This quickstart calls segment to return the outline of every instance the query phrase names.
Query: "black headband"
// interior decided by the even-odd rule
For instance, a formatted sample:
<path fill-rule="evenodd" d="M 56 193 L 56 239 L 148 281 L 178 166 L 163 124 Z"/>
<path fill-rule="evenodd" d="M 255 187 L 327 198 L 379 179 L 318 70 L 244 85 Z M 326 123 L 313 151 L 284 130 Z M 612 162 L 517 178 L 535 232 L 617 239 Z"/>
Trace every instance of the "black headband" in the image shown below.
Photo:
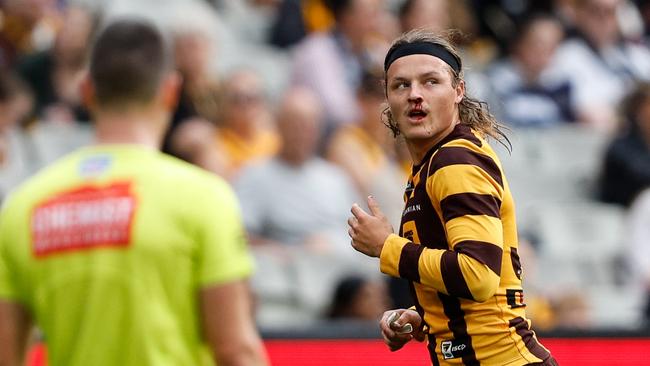
<path fill-rule="evenodd" d="M 399 58 L 410 55 L 417 54 L 427 54 L 438 58 L 446 63 L 458 74 L 460 71 L 461 66 L 459 60 L 443 46 L 435 43 L 421 41 L 421 42 L 406 43 L 397 46 L 391 49 L 386 56 L 384 64 L 384 69 L 386 73 L 392 63 Z"/>

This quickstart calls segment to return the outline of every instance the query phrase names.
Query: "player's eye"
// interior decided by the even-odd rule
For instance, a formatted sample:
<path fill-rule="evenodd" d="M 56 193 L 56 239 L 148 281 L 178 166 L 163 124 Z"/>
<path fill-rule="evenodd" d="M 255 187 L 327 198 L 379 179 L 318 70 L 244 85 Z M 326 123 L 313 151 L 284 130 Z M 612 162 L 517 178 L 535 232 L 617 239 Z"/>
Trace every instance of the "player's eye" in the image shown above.
<path fill-rule="evenodd" d="M 393 84 L 393 89 L 404 89 L 408 87 L 410 85 L 405 81 L 400 81 Z"/>
<path fill-rule="evenodd" d="M 436 79 L 427 79 L 425 82 L 426 85 L 433 85 L 438 84 L 438 80 Z"/>

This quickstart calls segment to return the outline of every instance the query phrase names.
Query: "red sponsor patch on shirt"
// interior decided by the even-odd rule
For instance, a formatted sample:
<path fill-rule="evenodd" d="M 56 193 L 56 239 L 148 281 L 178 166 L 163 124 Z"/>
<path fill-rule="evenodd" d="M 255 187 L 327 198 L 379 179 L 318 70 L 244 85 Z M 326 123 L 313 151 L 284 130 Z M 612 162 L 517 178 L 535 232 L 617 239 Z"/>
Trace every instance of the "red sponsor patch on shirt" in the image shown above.
<path fill-rule="evenodd" d="M 131 241 L 131 231 L 136 205 L 136 200 L 130 190 L 130 183 L 119 182 L 104 187 L 86 186 L 68 192 L 64 192 L 41 203 L 36 206 L 31 217 L 32 248 L 35 257 L 42 257 L 52 254 L 71 251 L 87 250 L 99 247 L 121 247 L 128 246 Z"/>

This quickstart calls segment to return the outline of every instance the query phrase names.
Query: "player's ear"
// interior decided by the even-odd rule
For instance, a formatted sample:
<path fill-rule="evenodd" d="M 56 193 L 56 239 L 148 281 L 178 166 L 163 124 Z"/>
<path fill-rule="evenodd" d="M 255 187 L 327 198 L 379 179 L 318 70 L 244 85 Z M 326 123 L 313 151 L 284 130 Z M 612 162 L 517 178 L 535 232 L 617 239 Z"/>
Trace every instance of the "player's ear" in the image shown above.
<path fill-rule="evenodd" d="M 165 76 L 161 86 L 160 95 L 162 103 L 166 108 L 170 110 L 174 110 L 177 106 L 179 98 L 180 91 L 182 80 L 182 78 L 178 72 L 172 71 Z"/>
<path fill-rule="evenodd" d="M 461 102 L 465 95 L 465 84 L 464 80 L 460 79 L 457 84 L 455 88 L 456 95 L 455 102 L 457 105 Z"/>
<path fill-rule="evenodd" d="M 94 85 L 92 82 L 90 75 L 87 72 L 82 79 L 79 87 L 80 89 L 80 93 L 84 106 L 89 110 L 93 110 L 95 106 L 96 102 L 96 93 Z"/>

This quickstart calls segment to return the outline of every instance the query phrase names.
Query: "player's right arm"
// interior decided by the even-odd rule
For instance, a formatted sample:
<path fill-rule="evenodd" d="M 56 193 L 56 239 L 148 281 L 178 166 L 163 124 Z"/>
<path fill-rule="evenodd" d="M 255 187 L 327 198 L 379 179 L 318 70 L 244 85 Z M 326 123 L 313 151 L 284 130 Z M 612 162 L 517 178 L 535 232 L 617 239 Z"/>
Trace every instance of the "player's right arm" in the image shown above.
<path fill-rule="evenodd" d="M 200 197 L 199 209 L 193 217 L 197 222 L 198 259 L 197 267 L 198 293 L 202 324 L 205 340 L 210 347 L 219 366 L 255 366 L 268 364 L 261 339 L 255 325 L 250 291 L 247 278 L 251 275 L 253 263 L 246 240 L 238 202 L 230 187 L 224 181 L 213 181 L 216 183 L 207 188 Z"/>

